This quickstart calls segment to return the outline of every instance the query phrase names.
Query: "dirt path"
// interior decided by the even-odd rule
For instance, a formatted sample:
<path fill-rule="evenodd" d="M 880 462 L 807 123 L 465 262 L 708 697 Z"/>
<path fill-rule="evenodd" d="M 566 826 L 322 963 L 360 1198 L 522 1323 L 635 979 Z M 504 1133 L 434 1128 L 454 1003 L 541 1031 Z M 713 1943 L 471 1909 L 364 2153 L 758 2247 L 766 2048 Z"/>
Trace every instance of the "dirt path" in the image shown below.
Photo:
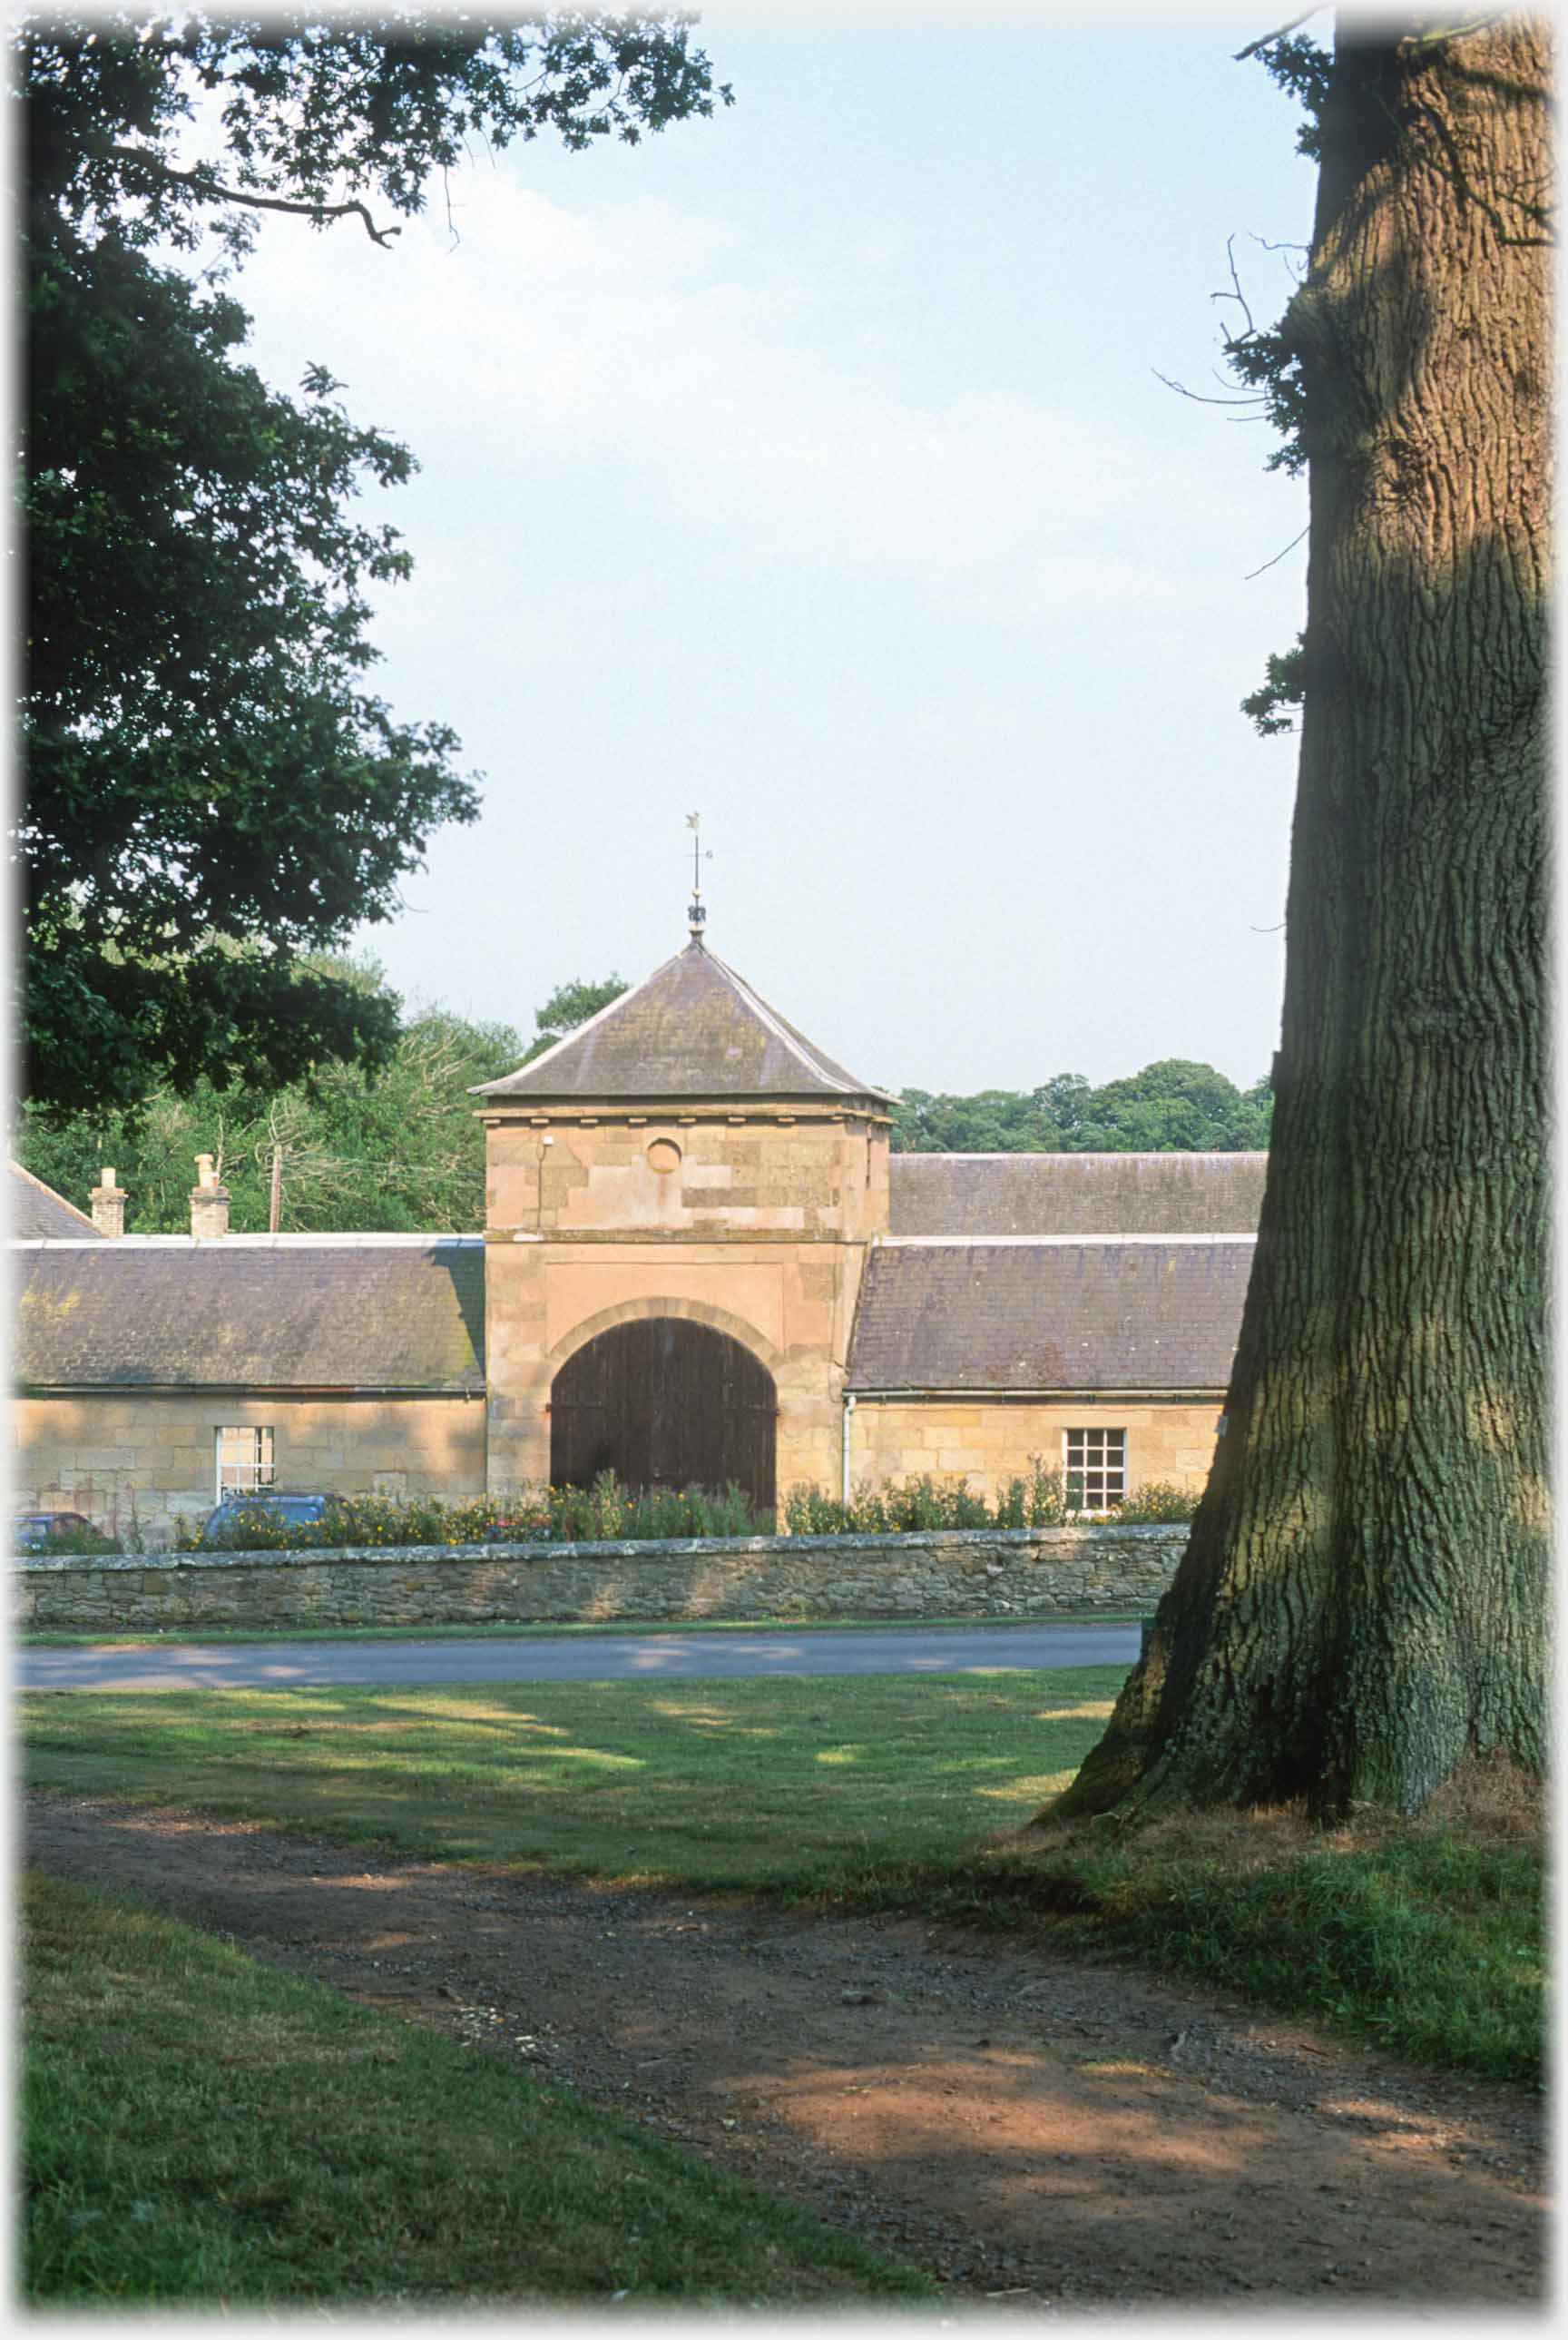
<path fill-rule="evenodd" d="M 1511 2090 L 1432 2077 L 1221 1997 L 1119 1967 L 902 1919 L 823 1919 L 739 1902 L 618 1891 L 364 1854 L 254 1827 L 49 1795 L 26 1800 L 28 1856 L 54 1873 L 109 1889 L 130 1889 L 281 1966 L 534 2067 L 942 2274 L 962 2295 L 1080 2310 L 1207 2301 L 1537 2305 L 1543 2295 L 1543 2115 L 1535 2100 Z"/>

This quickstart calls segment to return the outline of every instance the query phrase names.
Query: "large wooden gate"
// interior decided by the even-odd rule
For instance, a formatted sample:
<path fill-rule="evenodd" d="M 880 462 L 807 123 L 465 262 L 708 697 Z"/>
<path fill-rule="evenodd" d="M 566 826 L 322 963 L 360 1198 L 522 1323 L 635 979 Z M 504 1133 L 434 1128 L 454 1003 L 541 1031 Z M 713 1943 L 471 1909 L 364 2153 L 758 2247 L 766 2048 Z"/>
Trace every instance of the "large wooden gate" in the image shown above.
<path fill-rule="evenodd" d="M 600 1334 L 577 1350 L 557 1375 L 551 1393 L 551 1483 L 587 1486 L 606 1468 L 632 1488 L 739 1485 L 757 1509 L 775 1503 L 776 1393 L 772 1375 L 738 1341 L 688 1319 L 656 1317 L 631 1321 Z"/>

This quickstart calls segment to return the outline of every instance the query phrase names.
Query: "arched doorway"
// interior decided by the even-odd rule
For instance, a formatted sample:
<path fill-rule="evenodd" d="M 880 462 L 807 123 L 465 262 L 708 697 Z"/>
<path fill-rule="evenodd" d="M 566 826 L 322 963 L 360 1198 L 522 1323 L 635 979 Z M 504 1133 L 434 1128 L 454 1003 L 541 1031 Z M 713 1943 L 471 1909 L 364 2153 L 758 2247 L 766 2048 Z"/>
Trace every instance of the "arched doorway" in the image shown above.
<path fill-rule="evenodd" d="M 774 1505 L 777 1395 L 771 1373 L 738 1340 L 685 1318 L 652 1317 L 628 1321 L 589 1340 L 567 1361 L 555 1379 L 551 1393 L 551 1483 L 587 1486 L 606 1468 L 631 1487 L 738 1484 L 758 1510 Z"/>

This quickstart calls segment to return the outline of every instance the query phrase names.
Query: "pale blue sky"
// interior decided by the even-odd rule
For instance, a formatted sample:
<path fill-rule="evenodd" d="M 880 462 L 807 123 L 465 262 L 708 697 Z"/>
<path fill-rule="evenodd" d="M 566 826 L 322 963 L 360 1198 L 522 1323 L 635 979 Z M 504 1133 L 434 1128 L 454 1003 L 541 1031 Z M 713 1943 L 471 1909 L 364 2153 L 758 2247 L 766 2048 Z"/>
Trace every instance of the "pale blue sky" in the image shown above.
<path fill-rule="evenodd" d="M 1258 742 L 1236 705 L 1300 626 L 1304 547 L 1248 581 L 1305 524 L 1305 491 L 1263 471 L 1267 428 L 1176 397 L 1153 370 L 1211 391 L 1228 235 L 1261 322 L 1288 293 L 1287 257 L 1254 243 L 1306 238 L 1314 174 L 1294 153 L 1295 112 L 1257 67 L 1230 57 L 1273 20 L 1249 15 L 942 22 L 907 12 L 871 20 L 715 7 L 699 34 L 736 104 L 642 145 L 571 156 L 538 143 L 455 177 L 456 249 L 439 206 L 387 253 L 345 225 L 324 236 L 273 221 L 238 289 L 257 317 L 254 358 L 283 385 L 317 358 L 343 380 L 349 411 L 408 440 L 424 468 L 388 505 L 419 564 L 378 615 L 379 686 L 402 716 L 450 721 L 487 778 L 481 823 L 439 834 L 399 921 L 365 937 L 408 994 L 519 1025 L 563 978 L 646 973 L 685 941 L 687 810 L 703 810 L 711 944 L 795 1023 L 870 1081 L 937 1088 L 1026 1087 L 1064 1070 L 1102 1080 L 1176 1054 L 1256 1079 L 1277 1043 L 1294 740 Z"/>

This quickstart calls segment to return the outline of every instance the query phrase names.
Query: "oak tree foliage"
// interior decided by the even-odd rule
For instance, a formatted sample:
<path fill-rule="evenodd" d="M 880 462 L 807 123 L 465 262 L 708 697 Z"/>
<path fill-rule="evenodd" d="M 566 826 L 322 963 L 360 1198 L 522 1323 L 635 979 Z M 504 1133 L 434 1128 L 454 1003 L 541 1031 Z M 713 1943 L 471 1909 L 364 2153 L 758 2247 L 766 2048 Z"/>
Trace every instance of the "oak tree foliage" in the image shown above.
<path fill-rule="evenodd" d="M 636 139 L 725 100 L 679 13 L 618 18 L 590 12 L 443 21 L 400 11 L 358 20 L 310 9 L 281 15 L 44 13 L 23 19 L 14 39 L 25 125 L 26 662 L 22 714 L 26 786 L 17 839 L 26 952 L 24 1091 L 41 1109 L 135 1106 L 153 1090 L 289 1083 L 323 1061 L 385 1062 L 399 1028 L 387 996 L 321 963 L 356 927 L 390 917 L 436 826 L 475 818 L 478 798 L 449 726 L 401 721 L 370 687 L 370 593 L 408 575 L 409 558 L 396 531 L 353 509 L 364 485 L 397 486 L 415 469 L 406 447 L 349 417 L 325 364 L 312 364 L 294 398 L 271 389 L 242 358 L 249 322 L 231 283 L 264 213 L 369 237 L 365 264 L 391 270 L 396 231 L 477 141 Z"/>

